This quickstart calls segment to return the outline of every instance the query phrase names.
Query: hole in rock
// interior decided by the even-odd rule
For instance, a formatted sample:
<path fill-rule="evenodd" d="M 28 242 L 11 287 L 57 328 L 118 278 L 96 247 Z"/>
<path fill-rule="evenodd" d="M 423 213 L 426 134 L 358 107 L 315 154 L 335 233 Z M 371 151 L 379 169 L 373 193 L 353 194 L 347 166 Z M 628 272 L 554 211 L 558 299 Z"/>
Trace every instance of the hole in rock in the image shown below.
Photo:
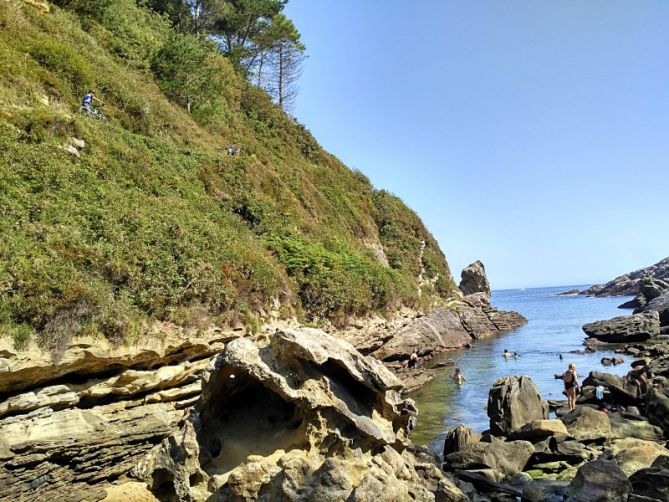
<path fill-rule="evenodd" d="M 288 451 L 295 448 L 304 448 L 308 445 L 306 426 L 301 413 L 295 406 L 254 380 L 238 376 L 232 380 L 229 370 L 219 373 L 219 383 L 210 395 L 210 401 L 202 411 L 201 417 L 203 426 L 198 435 L 198 440 L 201 447 L 201 464 L 210 475 L 227 473 L 237 466 L 245 462 L 249 455 L 270 456 L 279 450 Z"/>

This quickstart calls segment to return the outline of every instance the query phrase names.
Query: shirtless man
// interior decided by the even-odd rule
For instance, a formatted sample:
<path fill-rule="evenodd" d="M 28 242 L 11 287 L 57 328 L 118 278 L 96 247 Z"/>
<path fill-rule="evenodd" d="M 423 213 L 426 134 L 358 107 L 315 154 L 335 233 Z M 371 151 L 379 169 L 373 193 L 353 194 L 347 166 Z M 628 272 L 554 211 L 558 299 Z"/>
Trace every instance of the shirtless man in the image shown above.
<path fill-rule="evenodd" d="M 454 373 L 452 377 L 458 385 L 462 385 L 466 379 L 463 374 L 459 368 L 456 368 Z"/>

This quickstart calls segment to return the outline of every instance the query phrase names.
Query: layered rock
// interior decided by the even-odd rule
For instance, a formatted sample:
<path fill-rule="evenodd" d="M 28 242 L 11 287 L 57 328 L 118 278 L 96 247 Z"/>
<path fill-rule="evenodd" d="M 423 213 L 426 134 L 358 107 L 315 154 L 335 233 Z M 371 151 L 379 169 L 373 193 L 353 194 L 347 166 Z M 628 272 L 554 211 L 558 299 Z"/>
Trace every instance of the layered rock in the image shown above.
<path fill-rule="evenodd" d="M 268 344 L 260 346 L 246 339 L 235 340 L 217 357 L 204 381 L 202 396 L 179 430 L 167 438 L 140 462 L 133 471 L 133 476 L 146 482 L 159 499 L 198 500 L 409 500 L 462 500 L 464 496 L 430 459 L 409 448 L 408 433 L 415 419 L 415 410 L 411 401 L 401 399 L 398 392 L 402 383 L 380 363 L 360 354 L 350 345 L 317 330 L 304 329 L 299 331 L 281 331 L 271 336 Z"/>
<path fill-rule="evenodd" d="M 660 335 L 660 324 L 658 312 L 646 312 L 648 313 L 638 314 L 631 316 L 622 316 L 613 318 L 613 319 L 585 324 L 582 328 L 585 333 L 590 337 L 606 343 L 621 343 L 642 342 Z"/>
<path fill-rule="evenodd" d="M 669 281 L 669 256 L 654 265 L 625 274 L 614 279 L 605 284 L 596 285 L 581 292 L 582 295 L 597 296 L 619 296 L 636 295 L 639 291 L 639 287 L 642 280 L 647 277 L 664 281 Z"/>
<path fill-rule="evenodd" d="M 635 311 L 635 313 L 643 312 L 647 313 L 656 312 L 659 317 L 660 325 L 665 326 L 669 325 L 669 289 L 663 292 L 658 296 L 651 300 Z"/>

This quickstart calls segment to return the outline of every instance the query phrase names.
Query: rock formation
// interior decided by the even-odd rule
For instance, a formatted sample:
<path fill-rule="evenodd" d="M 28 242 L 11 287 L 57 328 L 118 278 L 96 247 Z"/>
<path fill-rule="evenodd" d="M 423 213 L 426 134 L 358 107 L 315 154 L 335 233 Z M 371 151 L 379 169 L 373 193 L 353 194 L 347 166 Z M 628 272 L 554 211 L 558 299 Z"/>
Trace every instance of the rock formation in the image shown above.
<path fill-rule="evenodd" d="M 504 435 L 519 430 L 525 425 L 536 420 L 546 420 L 548 416 L 548 404 L 541 396 L 537 388 L 528 376 L 512 376 L 497 379 L 489 393 L 487 408 L 487 413 L 490 420 L 490 431 L 494 434 Z"/>
<path fill-rule="evenodd" d="M 641 342 L 660 335 L 660 325 L 659 316 L 657 312 L 652 311 L 647 313 L 630 316 L 622 316 L 604 321 L 598 321 L 591 323 L 585 324 L 582 329 L 590 337 L 608 343 L 620 343 Z"/>
<path fill-rule="evenodd" d="M 459 285 L 459 288 L 465 296 L 478 293 L 483 293 L 489 297 L 490 295 L 490 286 L 485 271 L 485 267 L 481 261 L 477 260 L 463 269 L 461 273 L 461 281 Z"/>
<path fill-rule="evenodd" d="M 276 332 L 265 346 L 260 346 L 246 339 L 235 340 L 217 357 L 205 379 L 200 400 L 178 430 L 150 452 L 133 470 L 132 475 L 145 481 L 160 500 L 441 500 L 464 500 L 464 495 L 434 463 L 427 461 L 410 448 L 408 434 L 415 420 L 415 409 L 411 401 L 399 398 L 400 381 L 380 363 L 355 351 L 351 346 L 316 329 Z"/>
<path fill-rule="evenodd" d="M 319 330 L 304 328 L 262 335 L 253 340 L 235 332 L 184 333 L 167 329 L 133 347 L 111 347 L 77 340 L 50 370 L 39 371 L 44 361 L 39 352 L 2 350 L 4 367 L 0 372 L 0 384 L 4 390 L 0 402 L 0 500 L 106 501 L 131 500 L 189 501 L 211 500 L 382 500 L 461 501 L 465 496 L 441 470 L 432 454 L 411 444 L 408 437 L 417 417 L 413 402 L 400 397 L 402 382 L 377 360 L 362 355 L 349 344 Z"/>
<path fill-rule="evenodd" d="M 654 265 L 622 275 L 605 284 L 596 285 L 582 291 L 581 294 L 591 296 L 617 296 L 636 295 L 639 291 L 641 282 L 644 277 L 648 277 L 664 281 L 669 281 L 669 256 Z"/>

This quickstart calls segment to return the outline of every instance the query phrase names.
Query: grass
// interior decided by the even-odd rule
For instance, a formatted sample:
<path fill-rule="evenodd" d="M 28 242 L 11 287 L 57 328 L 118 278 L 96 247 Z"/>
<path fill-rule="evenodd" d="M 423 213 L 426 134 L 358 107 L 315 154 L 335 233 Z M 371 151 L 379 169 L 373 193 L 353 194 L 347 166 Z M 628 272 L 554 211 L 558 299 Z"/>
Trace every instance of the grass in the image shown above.
<path fill-rule="evenodd" d="M 156 319 L 186 324 L 246 322 L 256 327 L 263 316 L 279 303 L 283 316 L 299 315 L 306 321 L 328 320 L 344 326 L 349 316 L 424 304 L 424 297 L 447 298 L 454 287 L 443 254 L 418 217 L 394 196 L 374 189 L 364 175 L 352 171 L 322 149 L 307 130 L 276 107 L 265 93 L 247 84 L 209 43 L 190 37 L 186 53 L 205 59 L 196 68 L 216 76 L 216 86 L 185 78 L 177 89 L 160 79 L 179 70 L 165 65 L 164 54 L 174 54 L 177 38 L 165 20 L 130 0 L 65 3 L 46 14 L 17 0 L 0 3 L 0 328 L 19 348 L 34 339 L 58 356 L 72 336 L 83 333 L 104 336 L 116 344 L 139 335 L 144 324 Z M 92 87 L 105 102 L 106 123 L 77 114 L 82 95 Z M 74 136 L 87 142 L 78 158 L 62 150 Z M 368 245 L 381 242 L 391 266 L 380 264 Z M 418 282 L 421 266 L 436 282 L 420 295 Z M 242 155 L 230 158 L 220 149 L 233 143 L 242 146 Z M 427 243 L 421 261 L 420 241 Z"/>

